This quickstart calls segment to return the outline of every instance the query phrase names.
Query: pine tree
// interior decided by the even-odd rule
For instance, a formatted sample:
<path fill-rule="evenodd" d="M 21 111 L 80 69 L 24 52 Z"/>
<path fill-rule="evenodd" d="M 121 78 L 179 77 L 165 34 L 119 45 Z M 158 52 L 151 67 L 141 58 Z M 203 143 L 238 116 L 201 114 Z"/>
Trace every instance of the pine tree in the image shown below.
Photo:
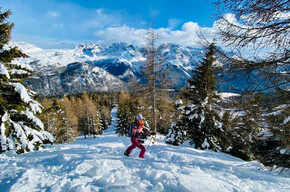
<path fill-rule="evenodd" d="M 171 100 L 169 96 L 169 92 L 165 90 L 161 90 L 161 88 L 158 92 L 158 96 L 156 98 L 157 103 L 156 106 L 157 124 L 157 132 L 161 133 L 162 134 L 168 134 L 168 132 L 171 126 L 171 117 L 173 114 L 174 105 L 173 105 Z"/>
<path fill-rule="evenodd" d="M 235 114 L 235 116 L 231 115 L 230 119 L 228 122 L 231 127 L 228 127 L 228 132 L 231 139 L 231 144 L 227 151 L 229 154 L 236 156 L 245 160 L 252 160 L 256 159 L 255 145 L 257 138 L 257 134 L 262 130 L 261 121 L 262 123 L 261 112 L 260 106 L 256 104 L 262 101 L 262 98 L 260 94 L 257 94 L 255 98 L 252 98 L 252 96 L 248 97 L 243 96 L 238 100 L 245 100 L 248 102 L 241 102 L 245 104 L 239 108 L 236 107 L 234 111 L 232 108 L 232 114 Z M 227 122 L 223 122 L 224 124 Z"/>
<path fill-rule="evenodd" d="M 142 76 L 144 79 L 143 85 L 144 86 L 140 85 L 141 89 L 141 96 L 144 100 L 143 105 L 145 106 L 144 110 L 141 114 L 148 114 L 148 118 L 151 129 L 155 132 L 167 133 L 170 126 L 167 118 L 171 115 L 171 107 L 169 103 L 169 95 L 167 91 L 169 87 L 170 83 L 168 76 L 168 71 L 165 67 L 164 63 L 164 59 L 162 55 L 161 49 L 157 48 L 157 43 L 158 35 L 154 27 L 154 22 L 148 30 L 146 36 L 146 41 L 147 43 L 144 50 L 146 59 L 144 66 L 142 68 Z"/>
<path fill-rule="evenodd" d="M 13 24 L 5 22 L 11 13 L 10 11 L 2 12 L 0 8 L 0 87 L 1 91 L 0 98 L 0 152 L 6 152 L 4 151 L 14 150 L 19 153 L 36 150 L 45 143 L 50 143 L 54 141 L 53 136 L 44 130 L 44 126 L 40 119 L 35 116 L 36 114 L 41 112 L 41 105 L 33 99 L 34 92 L 24 87 L 21 83 L 27 78 L 32 75 L 32 69 L 27 65 L 20 64 L 16 58 L 27 57 L 27 56 L 18 50 L 17 47 L 9 47 L 8 43 L 10 39 L 11 29 L 13 28 Z"/>
<path fill-rule="evenodd" d="M 60 107 L 57 103 L 56 99 L 55 98 L 51 99 L 45 98 L 41 101 L 41 104 L 43 107 L 42 113 L 39 116 L 39 117 L 42 121 L 44 123 L 44 127 L 46 131 L 50 132 L 52 135 L 56 135 L 58 131 L 58 127 L 60 127 L 58 118 L 57 113 L 60 109 Z"/>
<path fill-rule="evenodd" d="M 258 138 L 255 144 L 254 148 L 256 149 L 255 153 L 259 160 L 264 164 L 270 166 L 274 166 L 274 165 L 286 168 L 290 168 L 290 131 L 289 127 L 290 123 L 290 110 L 289 99 L 286 95 L 288 94 L 282 90 L 277 90 L 278 95 L 274 96 L 280 99 L 275 101 L 272 105 L 268 105 L 266 112 L 263 116 L 265 120 L 266 124 L 266 128 L 265 128 L 258 134 Z M 288 92 L 289 96 L 289 91 L 285 91 Z"/>
<path fill-rule="evenodd" d="M 60 111 L 59 109 L 57 113 L 58 117 L 58 127 L 57 132 L 55 136 L 56 138 L 56 142 L 62 143 L 67 142 L 74 142 L 75 140 L 75 138 L 78 134 L 77 130 L 78 126 L 78 120 L 76 114 L 75 116 L 74 110 L 70 101 L 65 95 L 62 99 L 62 100 L 57 101 L 57 103 L 60 107 Z"/>
<path fill-rule="evenodd" d="M 83 105 L 82 110 L 83 111 L 81 119 L 82 119 L 82 123 L 84 126 L 83 134 L 84 134 L 86 138 L 86 135 L 93 135 L 94 138 L 96 134 L 98 134 L 102 133 L 101 127 L 100 116 L 100 112 L 95 104 L 89 96 L 88 93 L 84 93 L 81 98 L 82 100 Z"/>
<path fill-rule="evenodd" d="M 111 123 L 111 114 L 110 110 L 108 106 L 102 105 L 100 108 L 100 116 L 101 130 L 102 132 L 108 128 L 108 127 Z"/>
<path fill-rule="evenodd" d="M 102 94 L 92 93 L 91 96 L 93 101 L 99 110 L 101 127 L 100 126 L 101 131 L 100 133 L 108 128 L 108 127 L 111 123 L 112 118 L 111 115 L 111 110 L 114 105 L 113 99 L 115 96 L 116 95 L 111 93 L 109 94 L 105 94 L 107 93 Z"/>
<path fill-rule="evenodd" d="M 188 135 L 188 131 L 187 127 L 183 124 L 183 117 L 185 114 L 185 107 L 181 99 L 179 99 L 175 102 L 174 109 L 174 113 L 172 117 L 171 126 L 168 133 L 166 137 L 166 143 L 172 144 L 173 145 L 177 145 L 177 146 L 181 144 L 185 141 L 189 139 Z"/>
<path fill-rule="evenodd" d="M 157 132 L 157 127 L 156 106 L 156 98 L 157 92 L 156 94 L 157 74 L 158 74 L 157 67 L 158 63 L 157 59 L 158 55 L 156 44 L 157 35 L 153 25 L 152 27 L 148 29 L 147 34 L 146 59 L 146 61 L 144 66 L 142 70 L 142 75 L 146 80 L 145 93 L 147 93 L 147 97 L 150 98 L 149 100 L 152 107 L 152 116 L 151 121 L 152 119 L 151 127 L 153 128 L 154 132 Z"/>
<path fill-rule="evenodd" d="M 271 114 L 265 116 L 265 122 L 263 122 L 264 130 L 259 134 L 260 138 L 255 145 L 255 148 L 259 148 L 258 153 L 259 160 L 268 165 L 272 165 L 289 166 L 289 162 L 280 159 L 289 159 L 289 144 L 290 136 L 286 129 L 289 125 L 288 116 L 286 111 L 290 109 L 284 105 L 289 105 L 289 71 L 290 51 L 289 46 L 290 42 L 289 33 L 289 0 L 283 0 L 268 1 L 254 0 L 214 0 L 219 12 L 220 20 L 216 24 L 220 38 L 226 48 L 232 50 L 227 53 L 220 51 L 220 56 L 224 59 L 225 63 L 229 63 L 225 67 L 226 77 L 238 79 L 243 82 L 242 90 L 237 90 L 247 97 L 251 96 L 253 101 L 258 92 L 264 95 L 265 102 L 256 103 L 255 105 L 260 105 L 260 110 L 266 110 Z M 259 122 L 260 116 L 255 116 L 253 121 Z M 231 13 L 236 17 L 234 19 L 225 13 Z M 281 101 L 280 97 L 288 98 L 286 101 Z M 247 106 L 247 103 L 239 104 L 239 108 L 244 105 Z M 283 151 L 281 155 L 279 149 Z M 280 111 L 281 107 L 285 108 Z M 247 109 L 242 110 L 247 111 Z"/>
<path fill-rule="evenodd" d="M 119 95 L 118 109 L 117 113 L 118 121 L 117 126 L 116 133 L 121 136 L 128 136 L 129 134 L 129 126 L 133 123 L 134 117 L 134 113 L 131 112 L 131 106 L 132 108 L 131 102 L 131 98 L 130 93 L 127 93 L 123 91 L 121 91 Z"/>
<path fill-rule="evenodd" d="M 85 116 L 84 112 L 85 113 L 83 109 L 83 104 L 84 106 L 82 99 L 79 97 L 72 97 L 71 101 L 72 103 L 73 109 L 74 107 L 75 114 L 77 117 L 78 121 L 77 126 L 78 124 L 78 128 L 77 129 L 79 133 L 84 134 L 85 138 L 88 133 L 84 130 L 86 130 L 86 124 L 83 122 L 85 122 L 84 118 Z"/>
<path fill-rule="evenodd" d="M 222 124 L 220 118 L 218 114 L 219 110 L 217 106 L 218 96 L 214 90 L 217 90 L 216 79 L 215 75 L 216 69 L 214 65 L 216 59 L 214 55 L 215 53 L 215 48 L 214 44 L 210 44 L 207 50 L 205 57 L 201 63 L 193 70 L 192 80 L 188 81 L 190 86 L 186 96 L 190 99 L 191 105 L 187 106 L 186 111 L 186 115 L 184 118 L 184 123 L 188 130 L 189 138 L 191 139 L 191 143 L 195 145 L 195 148 L 202 149 L 210 149 L 216 151 L 222 151 L 225 149 L 222 145 L 226 136 L 225 132 L 222 129 Z"/>

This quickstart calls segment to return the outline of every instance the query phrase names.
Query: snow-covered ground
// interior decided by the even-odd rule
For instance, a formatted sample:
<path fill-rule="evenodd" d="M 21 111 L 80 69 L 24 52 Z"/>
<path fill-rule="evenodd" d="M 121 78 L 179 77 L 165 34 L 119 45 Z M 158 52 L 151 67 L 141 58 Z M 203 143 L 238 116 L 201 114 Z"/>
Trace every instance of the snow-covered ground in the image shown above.
<path fill-rule="evenodd" d="M 162 136 L 158 136 L 158 142 L 150 146 L 145 155 L 145 159 L 138 159 L 139 149 L 134 149 L 130 157 L 124 156 L 123 152 L 130 144 L 130 139 L 127 137 L 119 137 L 114 134 L 116 119 L 116 108 L 112 112 L 113 118 L 112 126 L 105 133 L 94 138 L 85 139 L 82 137 L 77 138 L 76 143 L 47 146 L 43 151 L 32 152 L 20 155 L 6 154 L 0 154 L 0 191 L 26 192 L 43 191 L 61 192 L 72 191 L 78 192 L 101 191 L 116 191 L 120 192 L 129 191 L 135 192 L 148 191 L 156 192 L 163 191 L 180 191 L 184 192 L 189 191 L 208 192 L 212 191 L 221 192 L 241 192 L 250 191 L 257 192 L 261 191 L 266 192 L 271 192 L 275 191 L 279 192 L 290 191 L 290 180 L 289 176 L 284 176 L 271 172 L 258 162 L 246 162 L 237 158 L 221 153 L 196 150 L 189 147 L 177 147 L 166 145 L 162 140 Z M 144 143 L 147 148 L 149 140 Z"/>

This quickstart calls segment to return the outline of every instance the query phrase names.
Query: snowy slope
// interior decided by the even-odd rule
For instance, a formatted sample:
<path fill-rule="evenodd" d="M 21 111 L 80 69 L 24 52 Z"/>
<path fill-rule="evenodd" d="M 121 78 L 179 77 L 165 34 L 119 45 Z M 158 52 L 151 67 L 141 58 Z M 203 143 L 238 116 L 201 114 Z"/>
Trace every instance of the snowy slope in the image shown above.
<path fill-rule="evenodd" d="M 162 137 L 158 136 L 158 143 L 151 145 L 145 155 L 145 159 L 138 159 L 139 149 L 135 149 L 130 157 L 123 156 L 123 152 L 130 144 L 129 138 L 116 136 L 114 132 L 116 121 L 116 107 L 113 111 L 113 121 L 112 125 L 105 133 L 94 138 L 85 139 L 80 137 L 75 143 L 48 146 L 43 151 L 33 152 L 16 156 L 12 154 L 0 154 L 0 186 L 1 192 L 12 191 L 12 192 L 43 191 L 63 192 L 64 191 L 79 192 L 102 191 L 114 191 L 118 192 L 131 191 L 135 192 L 146 191 L 158 192 L 161 191 L 176 191 L 209 192 L 213 191 L 220 192 L 285 192 L 290 190 L 290 178 L 286 176 L 281 176 L 269 171 L 258 162 L 246 162 L 239 159 L 222 153 L 218 153 L 196 150 L 189 147 L 176 147 L 167 145 L 162 142 Z M 149 141 L 146 141 L 146 148 Z"/>

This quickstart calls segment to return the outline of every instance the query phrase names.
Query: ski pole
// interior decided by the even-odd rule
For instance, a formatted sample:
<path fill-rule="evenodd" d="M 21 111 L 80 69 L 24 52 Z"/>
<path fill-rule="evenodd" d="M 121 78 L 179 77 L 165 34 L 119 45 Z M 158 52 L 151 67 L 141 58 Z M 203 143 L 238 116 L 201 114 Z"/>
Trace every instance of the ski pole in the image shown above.
<path fill-rule="evenodd" d="M 147 147 L 147 151 L 151 143 L 153 136 L 151 134 L 151 138 L 149 143 Z"/>

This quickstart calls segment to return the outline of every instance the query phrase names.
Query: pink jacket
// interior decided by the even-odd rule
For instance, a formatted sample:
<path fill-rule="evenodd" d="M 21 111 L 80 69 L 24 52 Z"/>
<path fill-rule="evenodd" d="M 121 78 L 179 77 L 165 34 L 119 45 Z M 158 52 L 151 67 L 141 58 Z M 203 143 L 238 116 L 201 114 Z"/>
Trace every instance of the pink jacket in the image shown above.
<path fill-rule="evenodd" d="M 133 128 L 132 129 L 132 138 L 134 138 L 139 139 L 143 131 L 148 134 L 151 132 L 147 129 L 143 127 L 145 126 L 144 125 L 138 122 L 137 122 Z"/>

